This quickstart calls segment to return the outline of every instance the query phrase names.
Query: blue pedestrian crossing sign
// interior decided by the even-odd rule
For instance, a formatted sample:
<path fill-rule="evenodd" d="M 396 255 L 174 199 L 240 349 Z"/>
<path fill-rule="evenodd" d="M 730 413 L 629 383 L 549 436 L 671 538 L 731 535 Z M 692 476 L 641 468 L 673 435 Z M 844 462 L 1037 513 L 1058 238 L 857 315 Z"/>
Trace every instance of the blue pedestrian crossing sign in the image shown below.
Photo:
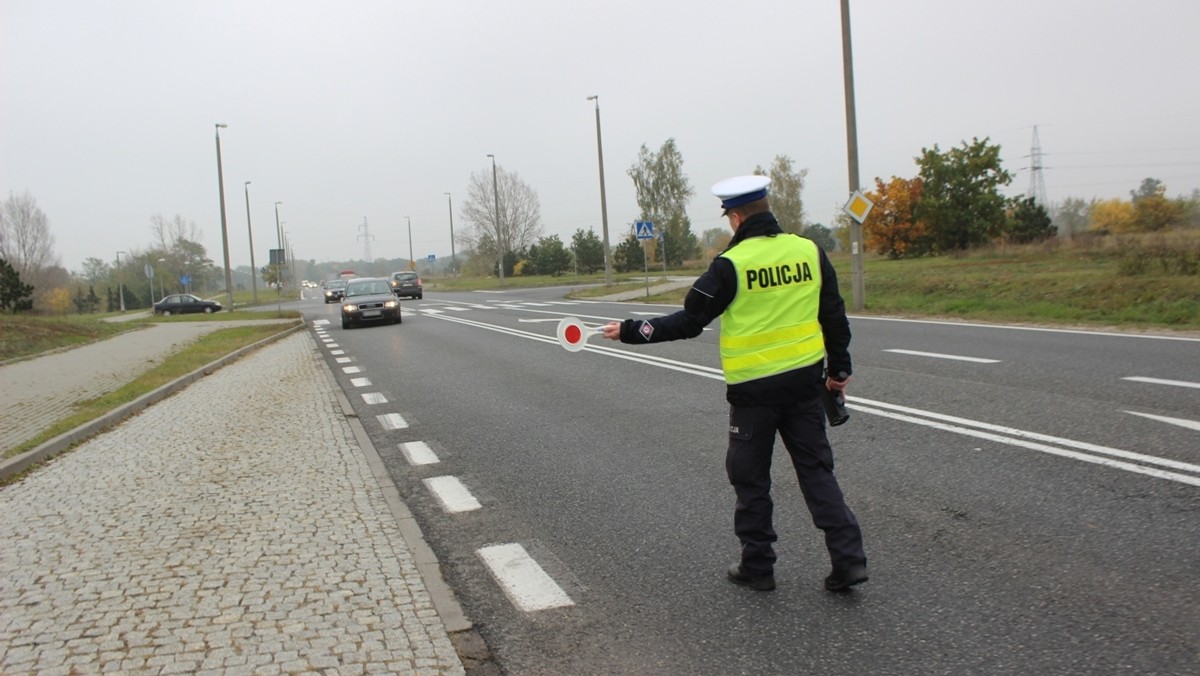
<path fill-rule="evenodd" d="M 654 223 L 650 221 L 639 221 L 635 223 L 637 240 L 646 240 L 654 238 Z"/>

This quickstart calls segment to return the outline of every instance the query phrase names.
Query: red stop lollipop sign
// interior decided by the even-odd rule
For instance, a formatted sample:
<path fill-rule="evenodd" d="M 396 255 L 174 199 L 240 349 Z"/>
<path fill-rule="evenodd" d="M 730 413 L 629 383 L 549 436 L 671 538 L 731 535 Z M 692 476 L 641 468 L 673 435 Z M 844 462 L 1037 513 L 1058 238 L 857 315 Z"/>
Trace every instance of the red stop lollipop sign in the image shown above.
<path fill-rule="evenodd" d="M 563 318 L 557 326 L 557 338 L 561 346 L 568 351 L 575 352 L 581 351 L 586 346 L 586 342 L 589 337 L 602 331 L 602 327 L 587 327 L 582 321 L 575 317 L 568 316 Z"/>

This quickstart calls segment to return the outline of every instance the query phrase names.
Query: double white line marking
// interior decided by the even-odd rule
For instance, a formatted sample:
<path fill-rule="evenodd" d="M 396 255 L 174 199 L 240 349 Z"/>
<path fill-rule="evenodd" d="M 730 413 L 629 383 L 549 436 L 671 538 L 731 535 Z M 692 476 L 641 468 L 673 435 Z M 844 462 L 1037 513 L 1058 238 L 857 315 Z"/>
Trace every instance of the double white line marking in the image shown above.
<path fill-rule="evenodd" d="M 846 403 L 851 409 L 932 428 L 1091 463 L 1196 486 L 1200 486 L 1200 465 L 1192 464 L 1124 450 L 947 415 L 876 401 L 856 398 Z"/>
<path fill-rule="evenodd" d="M 1026 449 L 1200 487 L 1200 465 L 1189 463 L 1048 435 L 873 400 L 850 398 L 846 404 L 853 410 Z M 631 361 L 717 380 L 724 380 L 721 369 L 667 359 L 651 355 L 589 344 L 583 350 Z M 531 332 L 454 317 L 439 316 L 438 318 L 523 338 L 557 345 L 557 339 Z"/>

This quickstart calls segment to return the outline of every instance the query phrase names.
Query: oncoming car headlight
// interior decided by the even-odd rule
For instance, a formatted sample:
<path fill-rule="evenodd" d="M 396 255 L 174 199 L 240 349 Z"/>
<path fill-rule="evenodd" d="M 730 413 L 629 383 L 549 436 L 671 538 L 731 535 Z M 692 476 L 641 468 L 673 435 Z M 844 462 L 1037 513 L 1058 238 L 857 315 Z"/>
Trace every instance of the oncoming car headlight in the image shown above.
<path fill-rule="evenodd" d="M 384 302 L 384 307 L 389 308 L 393 308 L 397 307 L 398 303 L 398 301 L 392 300 Z"/>
<path fill-rule="evenodd" d="M 354 304 L 346 304 L 342 306 L 343 312 L 354 312 L 358 310 L 358 306 Z"/>

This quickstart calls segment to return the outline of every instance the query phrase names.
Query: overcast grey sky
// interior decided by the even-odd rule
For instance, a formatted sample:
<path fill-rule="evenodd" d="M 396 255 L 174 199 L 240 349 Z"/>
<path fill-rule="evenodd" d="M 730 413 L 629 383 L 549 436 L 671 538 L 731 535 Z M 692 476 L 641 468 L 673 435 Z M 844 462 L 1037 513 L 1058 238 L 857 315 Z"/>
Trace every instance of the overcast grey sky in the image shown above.
<path fill-rule="evenodd" d="M 227 123 L 221 135 L 232 264 L 250 264 L 243 182 L 248 180 L 258 264 L 275 241 L 274 202 L 298 257 L 320 261 L 362 258 L 366 218 L 374 257 L 407 257 L 409 216 L 415 257 L 450 255 L 448 192 L 453 194 L 456 232 L 470 226 L 457 215 L 471 172 L 492 170 L 488 153 L 538 192 L 545 232 L 568 238 L 577 228 L 601 228 L 593 94 L 600 97 L 610 234 L 614 244 L 638 214 L 628 173 L 642 143 L 655 150 L 674 137 L 696 194 L 689 211 L 695 233 L 724 225 L 709 186 L 786 154 L 809 173 L 804 197 L 811 220 L 829 224 L 848 194 L 839 2 L 835 0 L 477 0 L 316 2 L 311 0 L 0 0 L 0 191 L 32 194 L 49 219 L 63 266 L 76 271 L 87 256 L 113 261 L 117 250 L 148 248 L 153 214 L 196 222 L 213 261 L 222 262 L 213 123 Z M 1161 179 L 1172 197 L 1200 188 L 1200 1 L 1178 0 L 851 0 L 861 181 L 917 174 L 913 158 L 936 143 L 944 150 L 974 137 L 991 137 L 1016 177 L 1009 194 L 1026 193 L 1033 126 L 1038 124 L 1049 199 L 1126 197 L 1146 176 Z"/>

